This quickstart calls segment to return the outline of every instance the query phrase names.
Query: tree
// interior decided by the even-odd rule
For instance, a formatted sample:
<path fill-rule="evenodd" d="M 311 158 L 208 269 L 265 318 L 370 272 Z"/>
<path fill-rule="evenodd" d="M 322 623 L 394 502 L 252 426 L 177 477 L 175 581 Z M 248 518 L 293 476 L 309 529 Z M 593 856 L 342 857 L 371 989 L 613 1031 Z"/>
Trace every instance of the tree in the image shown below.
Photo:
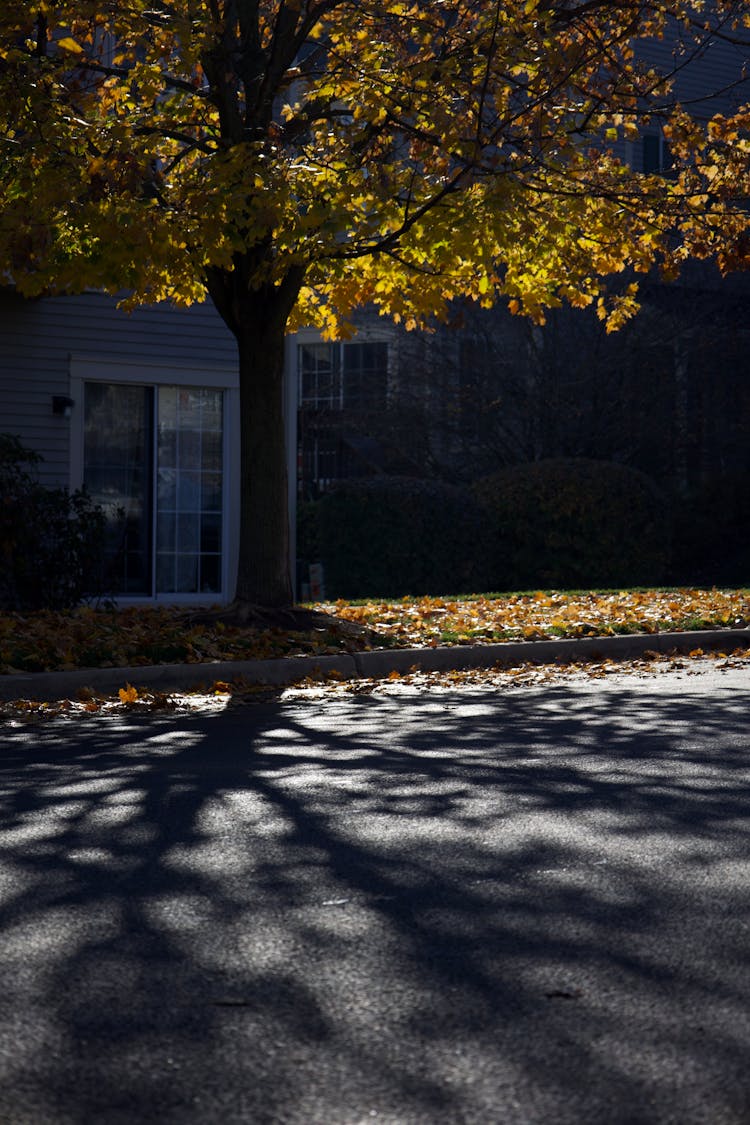
<path fill-rule="evenodd" d="M 37 0 L 26 5 L 0 0 L 0 265 L 27 295 L 95 287 L 126 295 L 125 306 L 165 299 L 185 304 L 209 296 L 238 341 L 242 428 L 240 557 L 236 598 L 242 605 L 282 606 L 291 603 L 282 404 L 283 341 L 286 329 L 307 322 L 335 335 L 354 308 L 370 301 L 384 313 L 415 327 L 459 295 L 487 306 L 501 294 L 514 310 L 542 320 L 546 306 L 591 304 L 615 328 L 638 307 L 635 280 L 608 296 L 606 277 L 627 269 L 644 273 L 656 263 L 673 273 L 689 255 L 718 256 L 722 269 L 746 264 L 750 258 L 743 198 L 747 196 L 750 113 L 715 114 L 702 122 L 674 98 L 674 76 L 687 59 L 699 56 L 713 38 L 739 41 L 750 24 L 745 4 L 723 0 L 622 0 L 127 0 Z M 638 174 L 623 160 L 625 142 L 656 120 L 670 141 L 673 165 L 668 174 Z M 637 40 L 673 37 L 668 68 L 638 62 Z"/>

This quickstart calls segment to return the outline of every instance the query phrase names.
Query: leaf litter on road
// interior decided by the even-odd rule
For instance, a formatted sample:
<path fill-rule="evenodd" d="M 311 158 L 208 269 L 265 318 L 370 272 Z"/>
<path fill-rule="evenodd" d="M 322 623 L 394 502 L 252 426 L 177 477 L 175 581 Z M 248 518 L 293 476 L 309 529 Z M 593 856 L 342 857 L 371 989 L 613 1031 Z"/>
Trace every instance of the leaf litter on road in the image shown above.
<path fill-rule="evenodd" d="M 252 683 L 240 677 L 232 681 L 216 681 L 194 691 L 175 693 L 153 692 L 127 685 L 116 694 L 102 695 L 83 688 L 76 698 L 47 702 L 20 700 L 0 704 L 0 718 L 14 725 L 54 718 L 84 718 L 97 715 L 164 713 L 207 713 L 220 711 L 230 706 L 246 706 L 272 701 L 290 702 L 318 701 L 353 695 L 405 695 L 428 692 L 444 693 L 463 689 L 507 691 L 517 688 L 600 680 L 619 674 L 644 678 L 674 671 L 685 676 L 698 675 L 709 669 L 724 671 L 750 668 L 750 650 L 739 648 L 729 653 L 694 650 L 688 654 L 646 653 L 642 658 L 625 661 L 574 661 L 564 664 L 542 665 L 528 662 L 462 670 L 424 672 L 415 668 L 405 673 L 390 673 L 382 678 L 341 679 L 337 676 L 306 677 L 293 683 L 276 687 Z"/>

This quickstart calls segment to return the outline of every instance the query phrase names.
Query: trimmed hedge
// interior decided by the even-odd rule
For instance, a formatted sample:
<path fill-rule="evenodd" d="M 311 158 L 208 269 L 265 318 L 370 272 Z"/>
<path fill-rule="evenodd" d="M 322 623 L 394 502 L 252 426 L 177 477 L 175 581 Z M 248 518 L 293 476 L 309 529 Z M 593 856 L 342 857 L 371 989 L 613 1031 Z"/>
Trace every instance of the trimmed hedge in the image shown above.
<path fill-rule="evenodd" d="M 486 514 L 488 547 L 490 554 L 490 589 L 502 590 L 650 585 L 665 580 L 670 553 L 670 524 L 667 503 L 652 480 L 639 471 L 618 464 L 585 459 L 550 459 L 506 468 L 475 483 L 473 493 Z"/>
<path fill-rule="evenodd" d="M 467 592 L 483 584 L 481 514 L 469 490 L 436 481 L 386 476 L 343 480 L 316 503 L 319 541 L 324 570 L 327 597 L 390 597 Z"/>

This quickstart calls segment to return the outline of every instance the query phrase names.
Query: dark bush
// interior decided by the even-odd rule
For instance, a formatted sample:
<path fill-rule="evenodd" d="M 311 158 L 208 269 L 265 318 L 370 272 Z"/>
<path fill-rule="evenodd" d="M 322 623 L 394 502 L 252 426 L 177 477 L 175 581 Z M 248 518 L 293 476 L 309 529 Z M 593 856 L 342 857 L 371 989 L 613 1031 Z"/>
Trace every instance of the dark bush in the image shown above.
<path fill-rule="evenodd" d="M 745 472 L 708 479 L 691 488 L 687 494 L 675 497 L 673 501 L 674 523 L 672 579 L 682 584 L 748 586 L 750 581 L 750 478 Z"/>
<path fill-rule="evenodd" d="M 411 478 L 385 476 L 344 480 L 317 502 L 319 534 L 327 597 L 394 597 L 410 595 L 469 592 L 482 580 L 481 565 L 480 512 L 469 491 L 438 482 Z"/>
<path fill-rule="evenodd" d="M 296 518 L 297 522 L 297 557 L 306 564 L 320 560 L 319 501 L 301 500 L 297 506 Z"/>
<path fill-rule="evenodd" d="M 618 464 L 582 459 L 555 459 L 508 467 L 474 484 L 474 494 L 487 516 L 492 588 L 501 589 L 604 587 L 654 584 L 665 579 L 671 549 L 667 503 L 652 480 L 643 473 Z"/>
<path fill-rule="evenodd" d="M 0 608 L 20 611 L 71 608 L 87 596 L 98 597 L 109 592 L 105 559 L 106 518 L 103 512 L 83 490 L 47 489 L 37 481 L 34 470 L 41 458 L 38 454 L 24 448 L 16 437 L 0 434 Z"/>

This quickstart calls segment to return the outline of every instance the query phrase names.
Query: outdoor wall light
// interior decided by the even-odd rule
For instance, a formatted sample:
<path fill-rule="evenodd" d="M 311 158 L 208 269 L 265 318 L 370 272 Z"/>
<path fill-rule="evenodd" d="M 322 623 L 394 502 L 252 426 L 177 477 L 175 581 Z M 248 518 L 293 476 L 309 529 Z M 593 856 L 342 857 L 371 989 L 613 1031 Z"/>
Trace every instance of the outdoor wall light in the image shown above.
<path fill-rule="evenodd" d="M 73 399 L 67 396 L 59 395 L 52 396 L 52 410 L 54 415 L 66 418 L 70 418 L 75 404 Z"/>

